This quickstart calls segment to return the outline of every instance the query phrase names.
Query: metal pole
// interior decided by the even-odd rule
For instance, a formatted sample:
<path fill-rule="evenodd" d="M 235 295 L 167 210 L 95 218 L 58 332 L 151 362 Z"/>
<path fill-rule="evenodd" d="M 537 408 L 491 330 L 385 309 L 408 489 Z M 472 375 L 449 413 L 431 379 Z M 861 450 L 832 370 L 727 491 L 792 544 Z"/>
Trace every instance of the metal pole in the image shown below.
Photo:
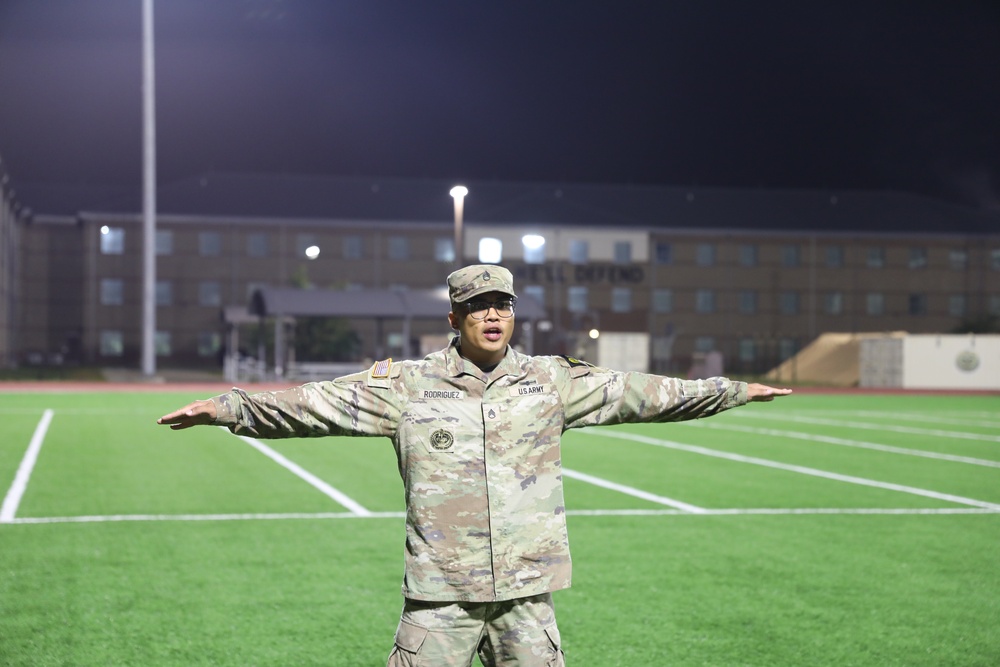
<path fill-rule="evenodd" d="M 450 194 L 454 200 L 454 261 L 455 269 L 461 268 L 464 263 L 464 246 L 463 221 L 464 197 L 468 194 L 468 190 L 465 186 L 457 185 L 450 190 Z"/>
<path fill-rule="evenodd" d="M 153 0 L 143 0 L 142 9 L 143 61 L 143 261 L 142 346 L 142 374 L 148 378 L 156 373 L 155 346 L 156 314 L 155 286 L 156 282 L 156 261 L 155 250 L 156 228 L 155 119 L 153 25 Z"/>

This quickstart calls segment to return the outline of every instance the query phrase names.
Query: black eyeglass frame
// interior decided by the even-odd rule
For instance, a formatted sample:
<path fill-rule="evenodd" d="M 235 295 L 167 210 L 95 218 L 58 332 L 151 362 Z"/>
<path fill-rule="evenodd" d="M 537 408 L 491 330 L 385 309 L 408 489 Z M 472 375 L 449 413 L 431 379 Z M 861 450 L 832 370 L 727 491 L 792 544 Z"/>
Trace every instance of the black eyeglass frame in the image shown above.
<path fill-rule="evenodd" d="M 470 300 L 463 304 L 469 316 L 478 321 L 486 319 L 491 309 L 495 311 L 500 319 L 508 319 L 514 316 L 517 301 L 516 297 L 506 297 L 492 301 L 488 301 L 476 299 Z M 509 314 L 504 314 L 498 305 L 510 303 Z M 477 307 L 474 311 L 473 307 L 474 303 Z M 481 313 L 481 316 L 477 317 L 476 313 Z"/>

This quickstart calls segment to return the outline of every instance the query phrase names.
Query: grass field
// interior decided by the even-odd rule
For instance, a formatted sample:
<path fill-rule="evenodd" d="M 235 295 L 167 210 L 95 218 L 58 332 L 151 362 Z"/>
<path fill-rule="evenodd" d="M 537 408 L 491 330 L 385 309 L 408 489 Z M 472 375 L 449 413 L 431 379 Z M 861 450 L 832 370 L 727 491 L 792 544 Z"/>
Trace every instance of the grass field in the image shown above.
<path fill-rule="evenodd" d="M 688 424 L 628 426 L 572 432 L 565 435 L 563 457 L 575 586 L 554 596 L 570 667 L 646 666 L 1000 666 L 1000 396 L 895 396 L 802 394 Z M 202 395 L 163 393 L 0 393 L 0 665 L 384 666 L 401 606 L 402 493 L 391 445 L 386 439 L 246 441 L 215 427 L 173 432 L 154 423 L 156 417 Z"/>

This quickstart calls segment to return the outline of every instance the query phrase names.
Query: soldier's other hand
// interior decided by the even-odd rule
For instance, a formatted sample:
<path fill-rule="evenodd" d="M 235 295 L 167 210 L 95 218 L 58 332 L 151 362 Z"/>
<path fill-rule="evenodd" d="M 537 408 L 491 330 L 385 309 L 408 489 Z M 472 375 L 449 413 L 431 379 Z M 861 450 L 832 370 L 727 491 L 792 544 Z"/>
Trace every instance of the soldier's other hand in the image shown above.
<path fill-rule="evenodd" d="M 192 403 L 178 410 L 160 417 L 157 421 L 158 424 L 169 425 L 171 429 L 176 430 L 183 429 L 198 425 L 206 425 L 213 424 L 217 415 L 215 405 L 212 400 L 200 400 Z"/>
<path fill-rule="evenodd" d="M 776 388 L 756 383 L 750 383 L 747 388 L 748 392 L 748 402 L 761 402 L 772 401 L 775 397 L 787 395 L 792 393 L 792 389 L 782 388 Z"/>

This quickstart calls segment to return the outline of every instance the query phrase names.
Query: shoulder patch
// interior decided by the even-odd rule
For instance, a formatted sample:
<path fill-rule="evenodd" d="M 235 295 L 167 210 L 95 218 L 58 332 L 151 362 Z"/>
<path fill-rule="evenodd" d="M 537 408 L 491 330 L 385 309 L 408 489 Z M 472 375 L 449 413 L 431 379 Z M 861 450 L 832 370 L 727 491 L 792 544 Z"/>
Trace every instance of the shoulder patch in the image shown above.
<path fill-rule="evenodd" d="M 370 371 L 370 376 L 372 379 L 389 377 L 390 370 L 392 362 L 392 358 L 389 358 L 384 360 L 375 362 Z"/>
<path fill-rule="evenodd" d="M 594 367 L 593 364 L 577 359 L 577 358 L 564 355 L 559 355 L 571 368 L 576 367 Z"/>

